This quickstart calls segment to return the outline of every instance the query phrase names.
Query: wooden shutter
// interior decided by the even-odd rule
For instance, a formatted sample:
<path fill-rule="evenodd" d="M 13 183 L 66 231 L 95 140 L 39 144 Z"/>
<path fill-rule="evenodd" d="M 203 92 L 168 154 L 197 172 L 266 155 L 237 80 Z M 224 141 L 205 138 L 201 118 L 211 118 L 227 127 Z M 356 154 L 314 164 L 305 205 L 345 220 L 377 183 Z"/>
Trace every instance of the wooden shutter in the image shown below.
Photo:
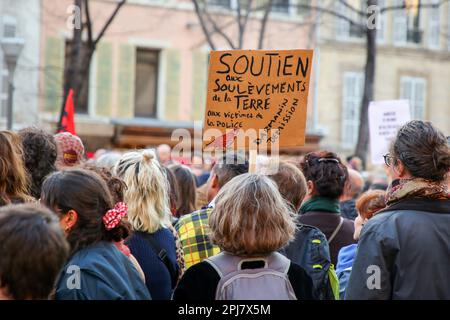
<path fill-rule="evenodd" d="M 97 73 L 96 77 L 97 87 L 92 89 L 96 90 L 96 109 L 95 115 L 109 117 L 111 116 L 112 106 L 112 61 L 112 44 L 110 43 L 100 42 L 98 46 L 97 45 L 96 56 Z"/>
<path fill-rule="evenodd" d="M 132 118 L 134 115 L 134 106 L 135 84 L 135 47 L 131 45 L 126 44 L 122 44 L 119 48 L 118 88 L 118 100 L 118 107 L 117 116 L 121 118 Z"/>
<path fill-rule="evenodd" d="M 166 58 L 165 75 L 165 87 L 166 91 L 165 100 L 165 110 L 164 115 L 165 119 L 170 120 L 175 120 L 179 118 L 179 111 L 180 89 L 180 80 L 181 58 L 179 51 L 175 49 L 165 49 L 164 52 Z"/>
<path fill-rule="evenodd" d="M 65 42 L 63 38 L 49 37 L 46 40 L 45 62 L 44 77 L 44 110 L 48 112 L 57 113 L 61 108 L 63 97 L 63 86 Z"/>

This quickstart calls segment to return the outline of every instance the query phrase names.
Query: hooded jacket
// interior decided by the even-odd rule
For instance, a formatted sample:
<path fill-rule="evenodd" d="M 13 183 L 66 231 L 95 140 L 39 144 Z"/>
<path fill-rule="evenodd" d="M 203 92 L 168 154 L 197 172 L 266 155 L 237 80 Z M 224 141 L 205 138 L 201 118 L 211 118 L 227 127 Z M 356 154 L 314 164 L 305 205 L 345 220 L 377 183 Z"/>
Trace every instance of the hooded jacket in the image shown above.
<path fill-rule="evenodd" d="M 412 198 L 400 201 L 380 212 L 367 223 L 363 228 L 359 242 L 358 249 L 346 293 L 345 299 L 379 300 L 394 299 L 450 299 L 450 200 L 441 200 Z"/>

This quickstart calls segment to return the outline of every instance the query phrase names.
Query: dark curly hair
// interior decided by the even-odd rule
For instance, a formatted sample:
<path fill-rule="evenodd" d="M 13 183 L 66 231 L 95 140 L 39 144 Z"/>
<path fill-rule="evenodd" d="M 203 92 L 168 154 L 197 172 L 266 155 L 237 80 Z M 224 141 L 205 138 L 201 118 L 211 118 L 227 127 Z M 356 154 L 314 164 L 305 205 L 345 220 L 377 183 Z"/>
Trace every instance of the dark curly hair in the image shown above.
<path fill-rule="evenodd" d="M 106 229 L 102 219 L 106 212 L 113 207 L 113 200 L 110 192 L 104 180 L 96 173 L 88 170 L 80 169 L 71 169 L 51 174 L 43 183 L 42 188 L 41 200 L 45 205 L 53 210 L 61 217 L 73 210 L 77 213 L 78 218 L 74 226 L 68 233 L 67 238 L 71 246 L 71 250 L 72 254 L 92 244 L 102 241 L 120 241 L 126 239 L 130 233 L 130 226 L 123 218 L 115 228 L 108 230 Z"/>
<path fill-rule="evenodd" d="M 431 123 L 418 120 L 414 120 L 407 123 L 399 129 L 396 138 L 391 147 L 391 153 L 395 160 L 400 159 L 410 173 L 415 177 L 426 179 L 439 182 L 444 180 L 450 169 L 450 153 L 446 138 L 443 133 L 434 127 Z"/>
<path fill-rule="evenodd" d="M 55 165 L 57 154 L 57 148 L 56 143 L 52 135 L 39 128 L 33 127 L 28 127 L 19 131 L 19 135 L 22 141 L 24 159 L 24 163 L 31 179 L 30 193 L 33 197 L 38 198 L 40 197 L 42 183 L 46 176 L 56 170 Z"/>
<path fill-rule="evenodd" d="M 348 176 L 348 171 L 345 165 L 342 163 L 340 158 L 334 153 L 327 151 L 319 151 L 307 154 L 301 164 L 301 168 L 307 181 L 311 181 L 314 183 L 316 190 L 318 196 L 334 199 L 338 199 L 343 193 L 345 182 Z"/>

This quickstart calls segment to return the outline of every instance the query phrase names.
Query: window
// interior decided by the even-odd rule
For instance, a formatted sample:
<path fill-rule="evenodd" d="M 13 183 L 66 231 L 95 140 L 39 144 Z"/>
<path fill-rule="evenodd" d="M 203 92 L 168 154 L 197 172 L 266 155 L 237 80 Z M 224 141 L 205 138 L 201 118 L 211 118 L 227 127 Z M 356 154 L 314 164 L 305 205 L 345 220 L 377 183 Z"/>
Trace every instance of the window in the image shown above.
<path fill-rule="evenodd" d="M 429 48 L 435 49 L 439 49 L 440 45 L 440 8 L 438 7 L 436 8 L 430 8 L 429 10 L 428 31 L 428 44 Z M 440 0 L 433 0 L 433 4 L 438 4 Z"/>
<path fill-rule="evenodd" d="M 400 96 L 402 99 L 406 99 L 410 101 L 410 106 L 411 118 L 420 120 L 424 118 L 425 111 L 426 91 L 426 80 L 422 78 L 412 77 L 402 77 L 401 80 Z"/>
<path fill-rule="evenodd" d="M 75 112 L 81 114 L 88 114 L 89 82 L 90 69 L 88 72 L 88 76 L 86 80 L 82 82 L 79 94 L 77 96 L 74 102 L 75 108 Z M 71 75 L 68 74 L 68 68 L 71 64 L 70 58 L 72 47 L 72 40 L 66 40 L 65 47 L 64 71 L 64 88 L 66 87 L 68 79 Z M 88 49 L 82 45 L 81 51 Z M 82 43 L 85 45 L 87 43 Z M 82 52 L 79 54 L 83 54 Z"/>
<path fill-rule="evenodd" d="M 378 10 L 377 21 L 376 20 L 377 28 L 377 42 L 379 43 L 383 43 L 385 42 L 386 22 L 386 14 L 385 12 L 381 13 Z M 386 7 L 386 0 L 378 0 L 378 3 L 379 9 Z"/>
<path fill-rule="evenodd" d="M 412 7 L 404 10 L 395 10 L 394 13 L 393 29 L 394 31 L 394 44 L 399 45 L 403 45 L 407 43 L 420 44 L 423 42 L 423 30 L 422 26 L 423 14 L 423 10 L 420 10 L 421 0 L 417 0 Z M 395 0 L 394 3 L 397 7 L 403 5 L 403 0 Z"/>
<path fill-rule="evenodd" d="M 231 0 L 207 0 L 206 3 L 211 6 L 223 8 L 228 8 L 226 9 L 232 8 L 233 1 Z"/>
<path fill-rule="evenodd" d="M 354 147 L 357 141 L 360 119 L 360 108 L 362 99 L 364 80 L 363 73 L 357 72 L 344 72 L 343 91 L 342 114 L 342 141 L 344 146 L 350 148 Z"/>
<path fill-rule="evenodd" d="M 272 6 L 271 11 L 276 13 L 289 14 L 290 12 L 290 0 L 274 0 L 272 4 Z"/>
<path fill-rule="evenodd" d="M 337 37 L 340 40 L 358 39 L 362 39 L 364 35 L 364 29 L 358 25 L 352 24 L 348 21 L 339 17 L 336 17 L 336 21 L 337 25 L 336 27 Z M 362 25 L 363 21 L 363 18 L 346 6 L 340 1 L 335 2 L 336 7 L 336 11 L 340 13 L 345 16 L 346 16 L 355 21 L 359 21 Z M 356 7 L 356 9 L 360 10 L 360 7 Z M 348 4 L 352 5 L 351 3 Z"/>
<path fill-rule="evenodd" d="M 450 52 L 450 3 L 447 4 L 448 9 L 447 26 L 447 47 Z"/>
<path fill-rule="evenodd" d="M 157 111 L 157 91 L 159 51 L 138 48 L 136 52 L 136 61 L 135 84 L 135 117 L 156 117 Z"/>

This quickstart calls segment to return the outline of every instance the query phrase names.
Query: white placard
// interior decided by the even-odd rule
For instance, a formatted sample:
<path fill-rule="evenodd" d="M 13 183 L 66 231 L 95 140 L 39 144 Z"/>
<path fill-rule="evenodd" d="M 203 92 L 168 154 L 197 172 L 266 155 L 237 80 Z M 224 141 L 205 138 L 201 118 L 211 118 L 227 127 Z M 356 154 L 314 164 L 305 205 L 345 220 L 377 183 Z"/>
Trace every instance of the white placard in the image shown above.
<path fill-rule="evenodd" d="M 387 153 L 391 143 L 395 137 L 399 128 L 411 119 L 410 113 L 409 100 L 392 100 L 390 101 L 374 101 L 369 104 L 369 124 L 370 134 L 371 156 L 372 163 L 375 165 L 384 163 L 383 155 Z"/>

